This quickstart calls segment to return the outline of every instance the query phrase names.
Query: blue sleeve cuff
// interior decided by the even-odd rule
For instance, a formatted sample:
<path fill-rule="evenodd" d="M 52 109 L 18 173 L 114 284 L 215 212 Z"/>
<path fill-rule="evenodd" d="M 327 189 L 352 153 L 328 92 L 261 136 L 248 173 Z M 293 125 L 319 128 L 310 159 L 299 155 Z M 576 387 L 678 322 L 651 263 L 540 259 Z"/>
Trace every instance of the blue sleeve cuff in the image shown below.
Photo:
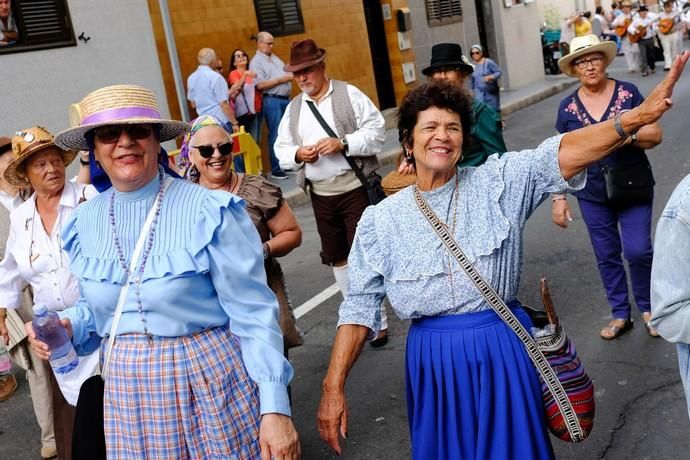
<path fill-rule="evenodd" d="M 291 410 L 286 385 L 280 382 L 262 382 L 258 384 L 259 389 L 260 409 L 261 415 L 269 413 L 279 413 L 287 416 L 291 416 Z"/>

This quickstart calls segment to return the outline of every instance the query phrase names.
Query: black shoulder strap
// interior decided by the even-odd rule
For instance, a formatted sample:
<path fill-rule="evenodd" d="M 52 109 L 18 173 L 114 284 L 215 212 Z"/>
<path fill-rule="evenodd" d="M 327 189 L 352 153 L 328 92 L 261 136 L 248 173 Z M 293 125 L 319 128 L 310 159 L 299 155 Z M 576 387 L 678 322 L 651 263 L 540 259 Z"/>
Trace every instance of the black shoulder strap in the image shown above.
<path fill-rule="evenodd" d="M 334 131 L 328 124 L 322 116 L 312 100 L 306 100 L 307 105 L 319 123 L 325 131 L 329 136 L 334 138 L 338 138 L 337 134 Z M 362 184 L 366 187 L 368 183 L 366 177 L 363 172 L 362 168 L 358 166 L 352 157 L 350 157 L 343 152 L 341 153 L 352 169 Z"/>

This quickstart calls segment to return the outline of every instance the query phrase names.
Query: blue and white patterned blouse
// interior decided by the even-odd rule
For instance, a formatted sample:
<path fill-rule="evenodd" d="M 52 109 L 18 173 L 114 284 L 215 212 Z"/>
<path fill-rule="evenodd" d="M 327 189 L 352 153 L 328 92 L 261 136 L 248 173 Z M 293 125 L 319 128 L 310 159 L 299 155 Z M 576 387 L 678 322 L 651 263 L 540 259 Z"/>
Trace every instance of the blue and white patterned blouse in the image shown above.
<path fill-rule="evenodd" d="M 374 337 L 380 329 L 380 305 L 384 296 L 388 297 L 397 315 L 402 319 L 412 319 L 424 316 L 448 315 L 475 312 L 491 308 L 446 249 L 415 203 L 411 185 L 375 206 L 367 208 L 360 220 L 348 262 L 349 270 L 349 293 L 340 308 L 338 325 L 347 324 L 363 325 L 371 329 L 370 337 Z M 515 300 L 518 291 L 522 261 L 522 232 L 526 220 L 549 193 L 558 193 L 583 188 L 587 177 L 585 170 L 566 183 L 559 170 L 558 153 L 561 135 L 546 140 L 536 149 L 490 156 L 483 166 L 459 168 L 459 196 L 454 237 L 472 263 L 505 301 Z M 452 178 L 448 183 L 422 195 L 439 218 L 451 227 L 454 209 L 450 207 L 456 182 Z"/>
<path fill-rule="evenodd" d="M 286 388 L 293 374 L 292 367 L 283 355 L 282 334 L 277 323 L 278 307 L 275 295 L 267 286 L 259 235 L 245 210 L 242 199 L 225 192 L 212 191 L 179 179 L 173 181 L 165 193 L 155 231 L 154 242 L 142 276 L 141 298 L 149 332 L 156 336 L 177 337 L 228 324 L 231 331 L 239 337 L 242 356 L 249 375 L 258 384 L 261 413 L 277 412 L 289 415 L 290 411 Z M 63 311 L 60 316 L 71 319 L 75 347 L 80 354 L 92 352 L 109 332 L 119 294 L 126 275 L 120 265 L 112 236 L 108 211 L 111 194 L 115 193 L 115 222 L 125 259 L 129 261 L 143 224 L 158 192 L 159 182 L 157 177 L 140 189 L 126 194 L 111 188 L 77 208 L 63 229 L 64 248 L 71 260 L 71 270 L 80 281 L 81 297 L 75 306 Z M 130 288 L 116 334 L 143 333 L 144 329 L 136 303 L 135 289 Z"/>

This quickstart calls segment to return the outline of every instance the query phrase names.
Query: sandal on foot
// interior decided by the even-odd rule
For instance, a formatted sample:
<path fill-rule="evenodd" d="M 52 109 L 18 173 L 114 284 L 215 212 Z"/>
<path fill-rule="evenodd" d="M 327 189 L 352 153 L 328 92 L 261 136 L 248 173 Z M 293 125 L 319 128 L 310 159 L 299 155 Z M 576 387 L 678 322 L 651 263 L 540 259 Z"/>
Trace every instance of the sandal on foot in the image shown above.
<path fill-rule="evenodd" d="M 600 333 L 601 338 L 608 340 L 612 340 L 617 338 L 629 330 L 633 327 L 633 322 L 629 319 L 612 319 L 608 324 L 608 325 L 603 328 Z"/>
<path fill-rule="evenodd" d="M 648 333 L 651 337 L 659 337 L 659 334 L 656 328 L 651 325 L 651 316 L 652 316 L 650 312 L 646 312 L 642 314 L 642 318 Z"/>
<path fill-rule="evenodd" d="M 382 347 L 387 344 L 388 340 L 388 335 L 387 330 L 381 330 L 375 339 L 370 342 L 370 346 L 374 348 L 378 348 Z"/>

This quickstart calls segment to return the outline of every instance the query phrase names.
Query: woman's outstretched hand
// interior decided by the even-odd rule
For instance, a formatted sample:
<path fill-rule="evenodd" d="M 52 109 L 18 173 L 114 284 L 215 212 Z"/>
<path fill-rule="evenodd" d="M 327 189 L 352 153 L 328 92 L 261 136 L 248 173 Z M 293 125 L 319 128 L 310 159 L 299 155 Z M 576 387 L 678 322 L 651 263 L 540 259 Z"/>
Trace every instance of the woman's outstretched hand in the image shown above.
<path fill-rule="evenodd" d="M 653 123 L 660 119 L 665 112 L 670 109 L 673 103 L 671 98 L 675 84 L 678 82 L 687 62 L 690 57 L 690 52 L 685 51 L 675 58 L 670 70 L 662 82 L 655 87 L 645 100 L 638 108 L 641 121 L 646 125 Z"/>

